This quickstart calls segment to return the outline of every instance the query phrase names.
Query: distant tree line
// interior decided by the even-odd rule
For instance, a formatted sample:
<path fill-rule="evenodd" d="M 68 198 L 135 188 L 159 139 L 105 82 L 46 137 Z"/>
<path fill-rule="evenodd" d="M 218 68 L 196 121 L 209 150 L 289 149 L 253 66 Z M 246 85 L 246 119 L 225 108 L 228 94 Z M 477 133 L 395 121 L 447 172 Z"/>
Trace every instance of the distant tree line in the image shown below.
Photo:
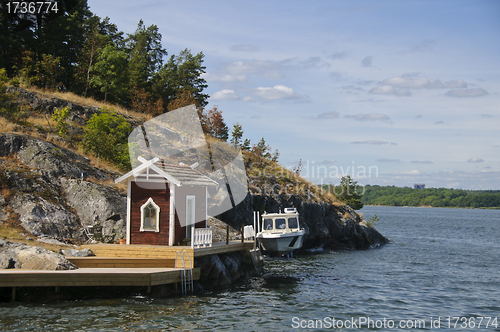
<path fill-rule="evenodd" d="M 402 206 L 411 206 L 416 207 L 421 206 L 444 207 L 481 208 L 500 208 L 500 190 L 472 191 L 470 190 L 439 188 L 414 189 L 409 187 L 381 186 L 373 186 L 367 185 L 363 196 L 360 201 L 365 205 Z"/>

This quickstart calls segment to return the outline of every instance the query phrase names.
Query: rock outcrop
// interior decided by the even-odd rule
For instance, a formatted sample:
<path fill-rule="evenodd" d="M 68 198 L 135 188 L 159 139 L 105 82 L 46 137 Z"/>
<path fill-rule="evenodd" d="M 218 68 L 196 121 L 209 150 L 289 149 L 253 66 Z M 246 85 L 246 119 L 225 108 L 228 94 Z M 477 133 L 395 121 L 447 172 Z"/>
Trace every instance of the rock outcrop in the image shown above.
<path fill-rule="evenodd" d="M 80 126 L 84 126 L 89 119 L 95 114 L 99 114 L 102 112 L 98 107 L 92 106 L 81 105 L 62 99 L 47 97 L 41 94 L 28 91 L 22 88 L 10 86 L 12 87 L 7 87 L 6 92 L 14 95 L 16 104 L 23 105 L 28 105 L 33 110 L 39 113 L 51 116 L 56 109 L 60 109 L 66 107 L 70 108 L 71 111 L 69 117 L 70 121 Z M 131 116 L 123 115 L 133 128 L 142 123 Z"/>
<path fill-rule="evenodd" d="M 366 249 L 380 246 L 390 241 L 375 229 L 361 224 L 362 220 L 358 214 L 347 205 L 340 205 L 336 206 L 323 202 L 318 202 L 311 199 L 300 198 L 295 195 L 276 194 L 277 193 L 250 193 L 243 202 L 235 208 L 221 215 L 220 219 L 240 230 L 242 224 L 247 225 L 253 224 L 253 211 L 268 212 L 277 212 L 287 207 L 296 207 L 300 216 L 301 227 L 306 229 L 305 243 L 299 253 L 309 249 L 321 247 L 327 249 Z"/>
<path fill-rule="evenodd" d="M 78 268 L 61 255 L 40 247 L 28 246 L 28 245 L 2 240 L 0 240 L 0 268 L 5 269 L 18 268 L 34 270 L 71 270 Z"/>
<path fill-rule="evenodd" d="M 196 258 L 195 263 L 195 267 L 199 267 L 201 270 L 200 280 L 199 282 L 202 287 L 206 289 L 229 286 L 235 281 L 241 278 L 249 278 L 261 274 L 263 271 L 263 262 L 259 253 L 244 251 L 238 251 L 225 254 L 211 255 Z"/>
<path fill-rule="evenodd" d="M 103 225 L 103 234 L 108 241 L 117 240 L 125 231 L 126 209 L 126 196 L 115 188 L 97 183 L 111 180 L 119 176 L 119 173 L 101 170 L 91 165 L 89 160 L 67 149 L 37 138 L 21 134 L 1 133 L 0 138 L 0 156 L 5 158 L 0 161 L 0 175 L 2 194 L 0 198 L 0 224 L 7 219 L 13 220 L 31 234 L 38 237 L 42 236 L 51 237 L 60 241 L 87 240 L 83 230 L 84 225 Z"/>

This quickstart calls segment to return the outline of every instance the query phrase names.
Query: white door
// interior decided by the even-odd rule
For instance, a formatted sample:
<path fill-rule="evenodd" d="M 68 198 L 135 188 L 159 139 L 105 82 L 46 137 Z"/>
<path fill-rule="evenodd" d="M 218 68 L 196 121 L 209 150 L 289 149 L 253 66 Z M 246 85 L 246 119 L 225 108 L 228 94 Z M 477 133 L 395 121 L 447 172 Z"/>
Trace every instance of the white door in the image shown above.
<path fill-rule="evenodd" d="M 186 238 L 191 238 L 192 236 L 192 228 L 194 228 L 195 224 L 195 196 L 191 196 L 190 195 L 186 196 Z"/>

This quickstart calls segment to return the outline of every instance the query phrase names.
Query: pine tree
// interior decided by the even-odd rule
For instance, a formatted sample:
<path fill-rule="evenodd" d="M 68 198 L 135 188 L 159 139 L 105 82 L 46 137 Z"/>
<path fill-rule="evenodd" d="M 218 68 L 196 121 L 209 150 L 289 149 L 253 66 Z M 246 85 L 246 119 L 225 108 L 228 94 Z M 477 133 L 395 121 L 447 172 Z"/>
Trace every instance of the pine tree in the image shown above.
<path fill-rule="evenodd" d="M 231 133 L 231 139 L 230 141 L 233 145 L 242 147 L 241 146 L 242 144 L 242 140 L 243 132 L 242 127 L 238 122 L 233 125 L 233 130 Z"/>
<path fill-rule="evenodd" d="M 140 19 L 137 29 L 133 34 L 129 34 L 125 42 L 125 48 L 129 56 L 129 71 L 130 77 L 129 88 L 134 88 L 150 90 L 152 85 L 151 80 L 157 71 L 161 68 L 163 61 L 163 57 L 167 55 L 166 50 L 162 48 L 161 41 L 162 37 L 157 26 L 153 25 L 146 28 L 143 21 Z"/>
<path fill-rule="evenodd" d="M 363 203 L 361 203 L 362 194 L 358 194 L 357 189 L 357 182 L 352 179 L 349 175 L 342 177 L 340 185 L 335 188 L 335 196 L 342 201 L 351 207 L 352 209 L 357 210 L 361 209 L 363 207 Z"/>
<path fill-rule="evenodd" d="M 122 100 L 126 95 L 128 91 L 127 58 L 125 52 L 119 50 L 113 45 L 109 44 L 101 51 L 94 68 L 95 73 L 90 81 L 90 85 L 99 89 L 104 95 L 104 100 L 106 100 L 109 93 L 117 100 Z"/>
<path fill-rule="evenodd" d="M 205 79 L 201 75 L 206 72 L 203 63 L 204 54 L 201 52 L 194 56 L 191 54 L 190 50 L 186 49 L 176 55 L 172 55 L 169 60 L 160 70 L 154 78 L 155 94 L 158 97 L 162 97 L 166 105 L 167 105 L 183 91 L 189 91 L 196 101 L 196 106 L 203 108 L 208 104 L 209 95 L 202 92 L 208 86 Z"/>

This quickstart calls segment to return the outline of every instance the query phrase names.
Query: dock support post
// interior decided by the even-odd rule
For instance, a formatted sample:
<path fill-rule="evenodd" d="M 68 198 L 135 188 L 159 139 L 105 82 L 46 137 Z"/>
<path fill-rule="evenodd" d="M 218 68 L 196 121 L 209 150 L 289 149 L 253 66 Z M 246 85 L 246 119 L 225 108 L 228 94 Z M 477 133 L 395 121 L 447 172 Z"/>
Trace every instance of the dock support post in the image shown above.
<path fill-rule="evenodd" d="M 229 243 L 229 225 L 227 225 L 226 228 L 226 245 L 230 244 Z"/>
<path fill-rule="evenodd" d="M 15 302 L 16 296 L 16 287 L 12 287 L 12 302 Z"/>
<path fill-rule="evenodd" d="M 148 294 L 151 293 L 151 285 L 148 285 L 147 288 L 147 292 Z"/>
<path fill-rule="evenodd" d="M 241 243 L 244 243 L 244 224 L 242 224 L 241 229 Z"/>

